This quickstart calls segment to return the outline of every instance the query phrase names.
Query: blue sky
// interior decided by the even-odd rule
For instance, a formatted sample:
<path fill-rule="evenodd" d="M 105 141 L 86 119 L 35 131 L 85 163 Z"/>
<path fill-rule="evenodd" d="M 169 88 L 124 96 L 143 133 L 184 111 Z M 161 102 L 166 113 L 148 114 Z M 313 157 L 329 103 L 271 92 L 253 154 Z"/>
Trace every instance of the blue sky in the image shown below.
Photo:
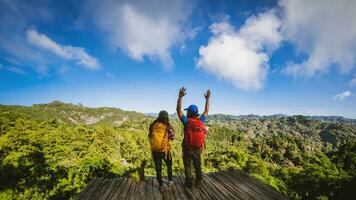
<path fill-rule="evenodd" d="M 65 102 L 78 103 L 93 107 L 110 106 L 143 112 L 157 112 L 163 109 L 174 112 L 179 87 L 185 86 L 189 92 L 183 101 L 184 107 L 194 102 L 202 109 L 204 102 L 203 92 L 210 87 L 212 92 L 211 101 L 211 113 L 271 115 L 272 114 L 339 115 L 356 119 L 356 27 L 353 21 L 356 17 L 356 1 L 317 0 L 313 1 L 302 0 L 252 1 L 163 1 L 159 0 L 147 1 L 116 1 L 110 0 L 96 1 L 92 0 L 78 1 L 38 1 L 0 0 L 0 104 L 12 104 L 29 105 L 60 100 Z"/>

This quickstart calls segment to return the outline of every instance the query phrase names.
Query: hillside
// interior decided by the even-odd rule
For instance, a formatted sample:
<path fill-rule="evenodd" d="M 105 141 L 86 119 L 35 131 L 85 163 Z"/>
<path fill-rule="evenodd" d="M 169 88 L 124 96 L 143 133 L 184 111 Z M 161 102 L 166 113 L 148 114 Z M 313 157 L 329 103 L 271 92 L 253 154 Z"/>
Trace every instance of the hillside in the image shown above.
<path fill-rule="evenodd" d="M 64 123 L 73 125 L 82 124 L 90 125 L 91 124 L 96 124 L 119 125 L 126 121 L 132 120 L 136 120 L 144 117 L 142 114 L 135 112 L 124 111 L 118 108 L 103 107 L 99 108 L 93 108 L 85 107 L 80 104 L 76 105 L 68 103 L 69 104 L 58 101 L 54 101 L 48 104 L 35 104 L 31 107 L 19 106 L 12 106 L 0 105 L 0 111 L 2 115 L 7 115 L 13 118 L 21 118 L 41 120 L 55 119 L 60 123 Z"/>
<path fill-rule="evenodd" d="M 294 116 L 290 116 L 282 114 L 269 115 L 265 116 L 255 115 L 252 114 L 248 115 L 233 115 L 219 114 L 215 114 L 210 116 L 210 120 L 223 121 L 243 120 L 260 119 L 276 119 L 290 117 L 296 117 Z M 339 116 L 302 116 L 304 117 L 313 120 L 317 120 L 323 122 L 343 123 L 354 124 L 356 124 L 356 119 L 351 119 Z"/>
<path fill-rule="evenodd" d="M 147 137 L 147 129 L 154 117 L 135 112 L 130 112 L 115 108 L 92 108 L 55 101 L 48 104 L 38 104 L 31 106 L 0 106 L 0 199 L 70 199 L 80 192 L 94 176 L 114 177 L 119 176 L 137 177 L 136 170 L 145 159 L 148 163 L 144 173 L 148 175 L 155 175 Z M 209 133 L 203 157 L 203 172 L 215 172 L 231 168 L 239 168 L 272 186 L 292 199 L 331 199 L 354 192 L 346 189 L 355 181 L 356 169 L 356 126 L 351 123 L 328 122 L 317 120 L 304 116 L 289 116 L 236 118 L 231 117 L 211 116 L 207 124 Z M 183 172 L 181 154 L 182 126 L 176 118 L 171 120 L 178 137 L 172 143 L 174 173 Z"/>

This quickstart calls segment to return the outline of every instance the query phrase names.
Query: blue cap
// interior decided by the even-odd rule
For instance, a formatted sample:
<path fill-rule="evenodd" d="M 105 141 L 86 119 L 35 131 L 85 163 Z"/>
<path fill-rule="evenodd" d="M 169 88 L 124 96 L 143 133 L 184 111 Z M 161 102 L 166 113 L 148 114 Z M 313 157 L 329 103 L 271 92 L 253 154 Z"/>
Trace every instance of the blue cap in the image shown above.
<path fill-rule="evenodd" d="M 187 110 L 190 114 L 194 115 L 198 115 L 198 107 L 197 106 L 192 104 L 193 105 L 191 105 L 187 108 L 183 110 Z"/>

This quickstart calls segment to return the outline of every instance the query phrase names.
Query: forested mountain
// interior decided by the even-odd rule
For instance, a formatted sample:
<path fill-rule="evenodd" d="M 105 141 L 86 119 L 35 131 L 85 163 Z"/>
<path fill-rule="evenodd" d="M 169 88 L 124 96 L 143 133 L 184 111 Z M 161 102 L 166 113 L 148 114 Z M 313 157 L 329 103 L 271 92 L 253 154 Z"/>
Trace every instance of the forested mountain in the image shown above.
<path fill-rule="evenodd" d="M 290 117 L 295 117 L 299 115 L 292 116 L 289 116 L 284 114 L 280 114 L 268 115 L 263 116 L 251 114 L 245 115 L 239 115 L 219 114 L 213 114 L 209 116 L 209 120 L 212 121 L 226 121 L 243 120 L 264 119 L 276 119 Z M 355 124 L 356 126 L 356 119 L 352 119 L 339 116 L 301 116 L 312 120 L 317 120 L 323 122 L 331 122 L 340 123 Z M 151 116 L 153 117 L 158 116 L 158 113 L 145 113 L 146 116 Z M 175 113 L 170 115 L 171 118 L 176 119 L 178 118 L 178 115 Z"/>
<path fill-rule="evenodd" d="M 19 106 L 9 106 L 1 105 L 0 110 L 2 115 L 6 115 L 12 118 L 20 118 L 42 120 L 55 119 L 60 123 L 64 123 L 72 125 L 81 124 L 87 124 L 85 125 L 96 124 L 119 125 L 125 121 L 143 118 L 143 114 L 135 112 L 124 111 L 118 108 L 103 107 L 99 108 L 94 108 L 84 107 L 83 105 L 79 104 L 76 105 L 68 103 L 68 104 L 58 101 L 54 101 L 48 104 L 35 104 L 31 107 Z"/>
<path fill-rule="evenodd" d="M 280 114 L 270 115 L 264 116 L 249 114 L 251 115 L 233 115 L 219 114 L 215 114 L 210 116 L 210 120 L 230 121 L 233 120 L 239 120 L 264 119 L 275 119 L 289 117 L 288 115 Z M 303 116 L 303 117 L 324 122 L 328 122 L 343 123 L 356 124 L 356 119 L 351 119 L 339 116 Z"/>
<path fill-rule="evenodd" d="M 149 124 L 153 121 L 154 117 L 135 112 L 129 112 L 114 108 L 89 108 L 82 106 L 55 101 L 48 104 L 37 104 L 29 107 L 21 106 L 0 106 L 0 199 L 72 199 L 95 176 L 130 176 L 137 177 L 136 171 L 144 160 L 148 162 L 145 171 L 146 175 L 155 175 L 147 136 Z M 355 184 L 356 166 L 356 125 L 351 123 L 327 122 L 304 116 L 284 116 L 264 117 L 250 116 L 244 119 L 234 116 L 212 115 L 207 123 L 209 134 L 203 157 L 203 172 L 217 171 L 229 168 L 239 168 L 271 185 L 292 199 L 326 199 L 345 198 L 354 193 L 351 184 Z M 181 155 L 182 126 L 176 118 L 172 122 L 178 138 L 172 142 L 173 166 L 174 172 L 183 172 L 183 166 Z"/>

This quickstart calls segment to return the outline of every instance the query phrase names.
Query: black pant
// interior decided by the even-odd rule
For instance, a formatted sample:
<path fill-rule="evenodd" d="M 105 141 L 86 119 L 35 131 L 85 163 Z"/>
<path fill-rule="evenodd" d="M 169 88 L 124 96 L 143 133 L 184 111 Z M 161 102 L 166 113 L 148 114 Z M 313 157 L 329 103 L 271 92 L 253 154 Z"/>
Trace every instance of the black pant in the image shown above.
<path fill-rule="evenodd" d="M 203 149 L 202 148 L 197 150 L 189 150 L 185 148 L 183 148 L 183 160 L 185 172 L 186 181 L 185 181 L 187 186 L 190 187 L 192 186 L 192 172 L 193 174 L 192 165 L 193 164 L 195 170 L 196 178 L 196 182 L 199 183 L 200 183 L 202 179 L 201 160 L 201 154 Z"/>
<path fill-rule="evenodd" d="M 154 160 L 156 172 L 157 179 L 160 186 L 162 186 L 162 160 L 164 160 L 166 164 L 167 168 L 168 178 L 170 182 L 172 179 L 172 160 L 170 152 L 168 151 L 166 155 L 164 152 L 158 152 L 152 151 L 152 155 Z"/>

